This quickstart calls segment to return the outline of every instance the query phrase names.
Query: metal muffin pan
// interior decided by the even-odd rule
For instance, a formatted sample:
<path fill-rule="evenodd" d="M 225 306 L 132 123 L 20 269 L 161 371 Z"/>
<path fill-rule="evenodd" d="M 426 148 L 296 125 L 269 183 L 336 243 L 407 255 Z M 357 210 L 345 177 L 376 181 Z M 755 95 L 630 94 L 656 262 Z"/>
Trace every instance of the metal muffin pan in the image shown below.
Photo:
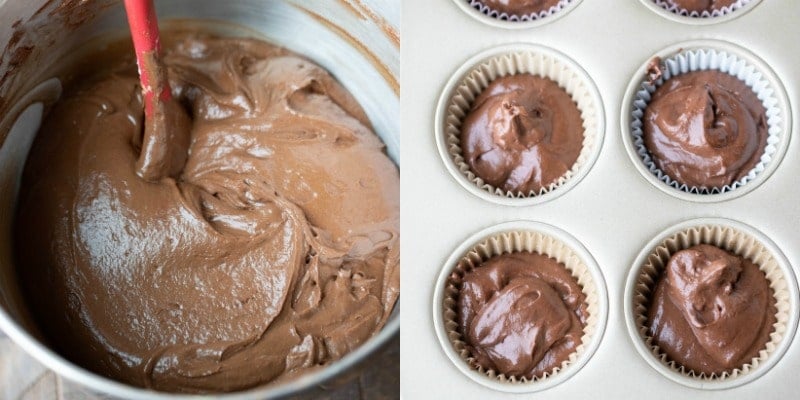
<path fill-rule="evenodd" d="M 509 221 L 527 220 L 553 225 L 575 238 L 597 262 L 607 288 L 609 309 L 605 330 L 598 348 L 581 369 L 563 382 L 535 393 L 536 398 L 699 398 L 703 399 L 792 398 L 794 374 L 800 367 L 800 343 L 790 336 L 786 351 L 764 375 L 732 388 L 689 387 L 661 374 L 639 352 L 625 322 L 626 281 L 638 255 L 663 231 L 696 218 L 722 218 L 749 226 L 764 234 L 785 257 L 794 276 L 800 272 L 800 242 L 795 231 L 800 219 L 800 187 L 797 176 L 800 172 L 800 142 L 793 137 L 800 129 L 797 122 L 799 81 L 795 78 L 800 59 L 799 27 L 792 22 L 800 19 L 800 5 L 781 0 L 757 1 L 716 23 L 694 24 L 663 17 L 641 0 L 583 1 L 554 21 L 522 29 L 505 29 L 485 23 L 466 12 L 454 1 L 403 1 L 402 91 L 401 108 L 405 168 L 401 178 L 402 225 L 403 236 L 401 284 L 404 292 L 402 321 L 401 390 L 404 398 L 448 398 L 471 399 L 530 397 L 534 394 L 508 394 L 475 382 L 462 372 L 446 354 L 437 337 L 434 320 L 434 293 L 440 273 L 449 266 L 447 259 L 475 233 Z M 500 205 L 472 195 L 450 175 L 437 149 L 434 132 L 437 103 L 448 81 L 472 57 L 486 50 L 516 43 L 528 43 L 555 49 L 577 63 L 596 84 L 605 112 L 605 131 L 600 156 L 582 180 L 568 191 L 545 203 L 519 207 Z M 621 115 L 631 107 L 622 99 L 640 67 L 658 53 L 677 44 L 700 40 L 725 41 L 748 50 L 770 67 L 785 89 L 791 120 L 786 154 L 774 170 L 759 186 L 742 195 L 710 203 L 690 201 L 665 193 L 642 175 L 628 155 L 623 140 Z"/>

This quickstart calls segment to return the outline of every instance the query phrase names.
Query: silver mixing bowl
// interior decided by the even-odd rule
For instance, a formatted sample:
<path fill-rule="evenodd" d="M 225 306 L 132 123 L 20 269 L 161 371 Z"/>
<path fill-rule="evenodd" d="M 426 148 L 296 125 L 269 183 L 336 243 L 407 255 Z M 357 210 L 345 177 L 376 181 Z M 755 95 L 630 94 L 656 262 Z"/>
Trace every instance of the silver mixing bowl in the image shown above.
<path fill-rule="evenodd" d="M 85 43 L 93 39 L 119 34 L 127 29 L 122 4 L 117 0 L 0 0 L 0 80 L 0 329 L 37 360 L 66 378 L 95 391 L 124 398 L 149 399 L 174 399 L 176 395 L 151 391 L 127 385 L 90 372 L 64 359 L 44 344 L 21 298 L 14 270 L 11 230 L 22 168 L 46 106 L 60 95 L 60 81 L 52 78 L 54 67 Z M 241 0 L 237 1 L 199 0 L 161 0 L 156 2 L 160 20 L 164 22 L 170 19 L 206 19 L 226 22 L 208 25 L 232 35 L 257 35 L 307 56 L 326 68 L 356 97 L 367 113 L 376 131 L 387 146 L 388 153 L 399 166 L 399 40 L 400 0 Z M 290 396 L 313 397 L 324 387 L 345 381 L 358 372 L 358 367 L 399 335 L 399 304 L 386 326 L 358 349 L 327 367 L 279 385 L 267 385 L 242 392 L 213 396 L 213 398 L 234 399 L 278 398 Z M 43 295 L 47 295 L 47 288 L 41 288 Z"/>

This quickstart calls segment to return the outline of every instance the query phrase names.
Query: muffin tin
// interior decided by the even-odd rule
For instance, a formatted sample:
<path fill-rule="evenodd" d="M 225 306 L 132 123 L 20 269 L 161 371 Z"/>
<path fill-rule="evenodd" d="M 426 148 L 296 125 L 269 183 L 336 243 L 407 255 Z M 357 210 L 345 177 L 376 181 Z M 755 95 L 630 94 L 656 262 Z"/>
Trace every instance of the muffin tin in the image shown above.
<path fill-rule="evenodd" d="M 431 2 L 411 0 L 404 2 L 401 99 L 405 169 L 402 175 L 403 236 L 401 282 L 403 289 L 401 388 L 404 398 L 522 398 L 505 392 L 536 392 L 536 398 L 722 398 L 730 399 L 791 397 L 795 372 L 800 368 L 800 347 L 795 337 L 799 300 L 795 275 L 800 265 L 800 246 L 796 233 L 800 215 L 800 185 L 796 184 L 800 168 L 800 143 L 792 137 L 798 131 L 796 107 L 798 88 L 795 69 L 800 63 L 800 45 L 791 39 L 800 33 L 800 29 L 790 22 L 800 18 L 800 7 L 789 2 L 751 0 L 745 7 L 726 16 L 692 21 L 680 16 L 667 17 L 643 0 L 618 2 L 582 1 L 556 15 L 513 29 L 502 29 L 515 22 L 497 22 L 464 8 L 460 0 Z M 520 220 L 537 227 L 554 226 L 595 261 L 607 292 L 608 316 L 596 351 L 582 354 L 585 364 L 570 375 L 557 373 L 558 381 L 543 379 L 523 391 L 476 380 L 460 358 L 452 356 L 449 341 L 436 332 L 442 329 L 442 279 L 469 247 L 506 226 L 501 224 Z M 579 66 L 596 85 L 604 115 L 604 130 L 598 158 L 579 182 L 546 202 L 534 201 L 519 207 L 477 196 L 448 172 L 447 159 L 437 150 L 438 102 L 478 54 L 517 45 L 540 46 L 558 51 Z M 641 259 L 668 231 L 720 220 L 752 234 L 778 259 L 785 277 L 787 301 L 784 336 L 765 363 L 725 384 L 677 378 L 674 372 L 660 368 L 630 322 L 633 288 L 629 281 L 641 265 Z M 642 68 L 656 55 L 677 51 L 688 43 L 726 43 L 751 55 L 773 74 L 786 111 L 785 136 L 776 149 L 786 154 L 758 180 L 710 201 L 698 201 L 663 190 L 641 172 L 623 140 L 623 124 L 628 124 L 631 107 L 628 90 L 642 80 Z"/>

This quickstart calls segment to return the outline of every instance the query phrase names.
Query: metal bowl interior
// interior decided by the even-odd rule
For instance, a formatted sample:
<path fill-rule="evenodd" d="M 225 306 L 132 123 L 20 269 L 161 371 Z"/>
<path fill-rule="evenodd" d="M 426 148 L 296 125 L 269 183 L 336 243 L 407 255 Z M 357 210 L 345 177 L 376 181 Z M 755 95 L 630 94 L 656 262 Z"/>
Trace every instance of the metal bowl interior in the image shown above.
<path fill-rule="evenodd" d="M 45 345 L 20 296 L 14 271 L 11 230 L 22 168 L 46 106 L 60 94 L 59 81 L 50 79 L 60 62 L 87 42 L 124 33 L 127 28 L 124 11 L 118 0 L 101 0 L 90 2 L 59 2 L 51 0 L 20 1 L 0 0 L 0 93 L 0 189 L 0 263 L 0 328 L 38 361 L 67 378 L 92 390 L 124 398 L 149 399 L 177 398 L 174 394 L 160 393 L 129 386 L 92 373 L 64 359 Z M 376 132 L 386 145 L 387 153 L 399 165 L 400 148 L 399 95 L 399 3 L 374 0 L 348 0 L 339 2 L 288 0 L 278 1 L 246 0 L 223 2 L 208 0 L 175 0 L 157 3 L 159 17 L 165 24 L 180 23 L 185 19 L 204 20 L 204 28 L 219 34 L 259 37 L 305 55 L 330 71 L 356 98 L 367 113 Z M 334 385 L 358 371 L 358 366 L 399 335 L 399 301 L 386 326 L 358 349 L 323 369 L 311 372 L 291 381 L 213 397 L 228 399 L 275 398 L 291 396 L 312 397 L 325 385 Z"/>

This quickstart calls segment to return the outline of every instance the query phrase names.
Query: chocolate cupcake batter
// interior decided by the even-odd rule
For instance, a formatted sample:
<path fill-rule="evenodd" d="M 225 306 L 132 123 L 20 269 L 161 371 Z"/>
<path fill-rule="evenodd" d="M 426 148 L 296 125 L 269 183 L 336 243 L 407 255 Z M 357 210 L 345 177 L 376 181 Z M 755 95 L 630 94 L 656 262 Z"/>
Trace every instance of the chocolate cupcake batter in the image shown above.
<path fill-rule="evenodd" d="M 653 343 L 672 361 L 696 373 L 717 374 L 733 370 L 751 362 L 765 346 L 773 329 L 776 311 L 775 300 L 764 273 L 752 262 L 710 245 L 702 244 L 676 253 L 672 256 L 653 293 L 648 313 L 648 334 L 653 337 Z"/>
<path fill-rule="evenodd" d="M 463 123 L 460 142 L 465 161 L 473 172 L 488 184 L 506 191 L 527 194 L 537 194 L 566 174 L 572 167 L 581 152 L 584 132 L 580 111 L 570 95 L 550 79 L 528 74 L 517 74 L 496 79 L 478 96 Z"/>
<path fill-rule="evenodd" d="M 581 343 L 583 332 L 588 316 L 587 304 L 581 288 L 565 267 L 554 259 L 537 253 L 521 252 L 492 257 L 463 276 L 457 303 L 459 329 L 470 353 L 481 367 L 511 376 L 528 378 L 540 377 L 558 367 L 570 356 Z"/>
<path fill-rule="evenodd" d="M 560 0 L 479 0 L 478 2 L 486 6 L 491 10 L 501 13 L 505 13 L 509 15 L 524 16 L 533 14 L 537 14 L 543 11 L 547 11 L 559 4 Z"/>
<path fill-rule="evenodd" d="M 721 188 L 742 179 L 758 164 L 765 150 L 768 131 L 765 108 L 754 92 L 740 79 L 720 71 L 696 71 L 670 78 L 656 90 L 645 110 L 643 132 L 644 143 L 657 167 L 675 181 L 690 187 L 707 188 Z"/>
<path fill-rule="evenodd" d="M 686 10 L 690 12 L 697 12 L 721 10 L 722 9 L 730 6 L 737 2 L 737 0 L 667 0 L 665 1 L 668 5 L 677 7 L 681 10 Z"/>
<path fill-rule="evenodd" d="M 174 392 L 212 392 L 237 390 L 292 376 L 328 364 L 358 347 L 384 325 L 399 294 L 399 175 L 359 105 L 327 72 L 304 58 L 260 41 L 184 34 L 165 42 L 164 60 L 174 96 L 182 102 L 192 119 L 190 145 L 182 171 L 151 183 L 135 175 L 143 129 L 142 101 L 132 54 L 108 68 L 94 71 L 76 84 L 46 117 L 29 157 L 24 174 L 15 227 L 17 266 L 30 306 L 46 339 L 64 356 L 90 370 L 134 385 Z"/>

